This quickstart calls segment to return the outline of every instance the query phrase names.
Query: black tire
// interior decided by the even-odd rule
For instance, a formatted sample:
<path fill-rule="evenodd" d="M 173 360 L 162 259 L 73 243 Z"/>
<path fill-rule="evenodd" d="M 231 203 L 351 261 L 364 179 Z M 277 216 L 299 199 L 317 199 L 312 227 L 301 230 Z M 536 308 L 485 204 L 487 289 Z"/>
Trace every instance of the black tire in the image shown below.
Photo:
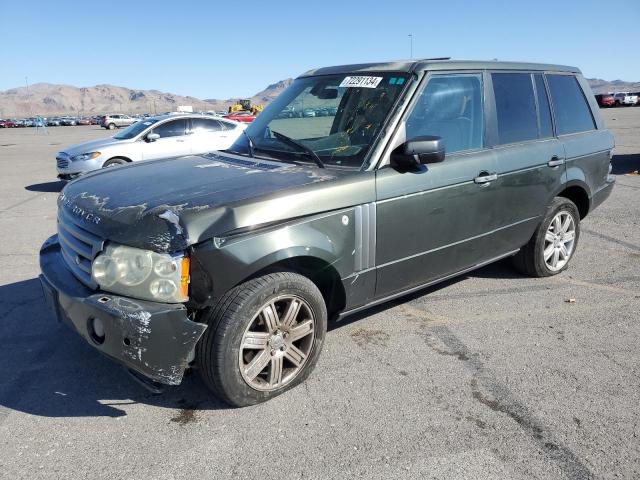
<path fill-rule="evenodd" d="M 516 269 L 522 273 L 534 277 L 546 277 L 556 275 L 567 269 L 577 249 L 580 233 L 580 216 L 579 211 L 575 204 L 569 199 L 562 197 L 555 197 L 547 209 L 546 213 L 543 220 L 537 228 L 529 242 L 513 257 L 513 263 Z M 572 216 L 575 226 L 575 237 L 572 249 L 569 258 L 564 266 L 558 270 L 553 270 L 549 268 L 544 259 L 545 236 L 554 217 L 561 211 L 565 211 Z"/>
<path fill-rule="evenodd" d="M 115 157 L 108 160 L 103 164 L 103 168 L 119 166 L 120 165 L 124 165 L 128 163 L 129 162 L 125 159 L 120 157 Z"/>
<path fill-rule="evenodd" d="M 110 123 L 107 125 L 107 129 L 112 130 L 116 128 L 116 125 L 114 123 Z"/>
<path fill-rule="evenodd" d="M 304 381 L 313 370 L 322 349 L 327 327 L 327 312 L 323 296 L 314 283 L 304 276 L 289 272 L 276 272 L 252 279 L 234 288 L 222 297 L 216 306 L 204 313 L 204 320 L 209 326 L 196 347 L 196 360 L 200 374 L 206 384 L 219 399 L 234 407 L 240 407 L 252 405 L 266 401 L 294 387 Z M 261 307 L 271 300 L 284 294 L 292 294 L 304 300 L 310 308 L 314 317 L 315 333 L 308 357 L 295 377 L 278 389 L 269 391 L 258 390 L 251 387 L 243 378 L 239 363 L 240 347 L 245 331 Z"/>

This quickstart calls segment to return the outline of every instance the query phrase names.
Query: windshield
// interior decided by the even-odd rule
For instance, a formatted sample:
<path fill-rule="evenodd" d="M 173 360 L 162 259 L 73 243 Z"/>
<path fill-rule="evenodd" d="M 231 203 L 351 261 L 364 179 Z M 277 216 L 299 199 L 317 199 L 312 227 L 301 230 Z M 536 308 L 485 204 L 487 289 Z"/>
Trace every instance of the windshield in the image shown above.
<path fill-rule="evenodd" d="M 143 121 L 139 121 L 129 126 L 114 136 L 113 138 L 121 140 L 134 138 L 135 137 L 148 128 L 159 121 L 159 119 L 147 119 Z"/>
<path fill-rule="evenodd" d="M 299 78 L 268 106 L 236 141 L 228 151 L 294 163 L 302 162 L 331 167 L 361 168 L 390 111 L 407 83 L 408 75 L 404 73 L 381 73 L 367 72 L 367 75 L 334 75 Z"/>

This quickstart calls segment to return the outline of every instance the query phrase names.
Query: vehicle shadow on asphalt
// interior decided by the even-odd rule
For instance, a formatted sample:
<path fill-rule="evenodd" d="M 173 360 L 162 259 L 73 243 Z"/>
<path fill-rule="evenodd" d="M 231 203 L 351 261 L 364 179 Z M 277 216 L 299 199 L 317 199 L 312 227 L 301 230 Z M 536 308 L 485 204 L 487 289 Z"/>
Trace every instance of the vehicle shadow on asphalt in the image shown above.
<path fill-rule="evenodd" d="M 100 354 L 64 324 L 58 322 L 45 304 L 39 281 L 35 278 L 0 287 L 0 423 L 12 410 L 45 417 L 115 417 L 126 416 L 126 411 L 118 405 L 142 404 L 169 409 L 178 409 L 182 411 L 228 409 L 227 405 L 215 400 L 195 372 L 187 374 L 180 386 L 169 387 L 160 395 L 151 393 L 130 378 L 124 369 Z"/>
<path fill-rule="evenodd" d="M 640 154 L 622 154 L 618 155 L 614 155 L 611 162 L 612 166 L 612 174 L 616 175 L 620 175 L 637 172 L 640 172 Z"/>
<path fill-rule="evenodd" d="M 195 371 L 188 372 L 180 386 L 166 388 L 162 394 L 153 394 L 132 380 L 128 374 L 114 362 L 103 356 L 65 325 L 57 321 L 46 305 L 38 278 L 0 286 L 0 390 L 0 422 L 12 410 L 45 417 L 119 417 L 127 414 L 121 406 L 140 404 L 182 411 L 228 409 L 227 405 L 214 399 Z M 466 275 L 461 276 L 352 315 L 338 322 L 329 322 L 329 331 L 348 325 L 406 302 L 429 295 L 471 277 L 494 278 L 522 278 L 506 262 L 499 262 Z"/>
<path fill-rule="evenodd" d="M 48 182 L 29 185 L 24 188 L 29 191 L 40 192 L 48 192 L 46 193 L 55 192 L 60 192 L 67 182 L 59 181 L 52 182 Z"/>

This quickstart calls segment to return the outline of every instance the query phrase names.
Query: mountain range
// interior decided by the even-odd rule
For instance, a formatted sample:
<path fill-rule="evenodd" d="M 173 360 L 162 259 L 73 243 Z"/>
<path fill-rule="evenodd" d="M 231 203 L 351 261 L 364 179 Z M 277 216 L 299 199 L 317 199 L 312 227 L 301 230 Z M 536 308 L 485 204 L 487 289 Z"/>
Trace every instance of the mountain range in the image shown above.
<path fill-rule="evenodd" d="M 196 111 L 225 110 L 239 99 L 201 99 L 153 90 L 141 90 L 104 84 L 91 87 L 76 87 L 68 85 L 38 83 L 29 86 L 15 88 L 0 92 L 0 118 L 39 115 L 45 116 L 66 114 L 79 115 L 90 115 L 108 113 L 158 113 L 176 110 L 178 106 L 189 105 Z M 250 98 L 252 104 L 266 104 L 281 93 L 294 80 L 286 79 L 270 85 Z"/>
<path fill-rule="evenodd" d="M 39 115 L 47 116 L 64 114 L 83 115 L 90 115 L 108 113 L 158 113 L 168 111 L 175 111 L 178 106 L 191 105 L 195 111 L 225 110 L 238 99 L 201 99 L 153 90 L 140 90 L 104 84 L 91 87 L 80 87 L 43 83 L 38 83 L 27 87 L 21 87 L 0 91 L 0 118 Z M 587 79 L 595 94 L 617 91 L 640 91 L 640 82 L 628 82 L 620 80 L 608 81 L 600 79 Z M 263 90 L 251 97 L 252 104 L 268 104 L 294 81 L 290 78 L 269 85 Z"/>

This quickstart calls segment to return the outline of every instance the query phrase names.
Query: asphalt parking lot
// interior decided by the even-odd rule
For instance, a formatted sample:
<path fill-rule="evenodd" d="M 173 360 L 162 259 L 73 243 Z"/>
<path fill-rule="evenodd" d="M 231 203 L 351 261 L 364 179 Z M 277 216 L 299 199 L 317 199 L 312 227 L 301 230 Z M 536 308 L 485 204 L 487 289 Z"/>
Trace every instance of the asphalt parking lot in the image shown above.
<path fill-rule="evenodd" d="M 640 478 L 640 176 L 631 173 L 640 169 L 640 107 L 602 110 L 607 123 L 616 136 L 614 167 L 618 182 L 610 199 L 583 221 L 580 245 L 568 271 L 551 279 L 533 279 L 520 276 L 505 261 L 332 325 L 316 370 L 305 384 L 263 405 L 231 410 L 211 399 L 197 375 L 189 375 L 182 385 L 155 396 L 131 381 L 126 373 L 56 321 L 45 306 L 38 280 L 38 252 L 42 241 L 55 232 L 56 198 L 61 186 L 55 179 L 55 153 L 66 145 L 111 134 L 94 126 L 49 128 L 49 135 L 35 134 L 33 129 L 0 129 L 0 439 L 0 478 L 90 478 L 167 479 L 190 478 L 439 478 L 525 479 Z"/>

